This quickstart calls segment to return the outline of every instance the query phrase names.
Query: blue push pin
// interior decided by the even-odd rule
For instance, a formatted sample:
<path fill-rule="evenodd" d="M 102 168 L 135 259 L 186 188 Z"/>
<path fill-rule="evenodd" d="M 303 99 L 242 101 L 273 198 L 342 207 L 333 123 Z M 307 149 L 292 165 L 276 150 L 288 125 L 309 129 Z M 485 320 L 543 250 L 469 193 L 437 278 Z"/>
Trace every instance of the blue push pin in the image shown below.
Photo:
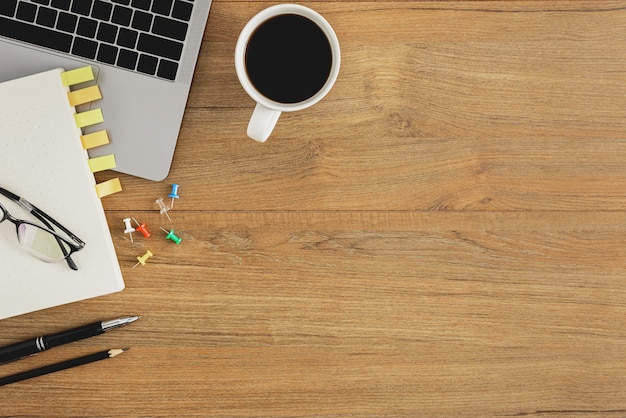
<path fill-rule="evenodd" d="M 177 184 L 172 184 L 172 188 L 171 193 L 167 196 L 173 199 L 170 207 L 171 210 L 173 208 L 174 202 L 175 199 L 179 199 L 178 191 L 179 185 Z"/>
<path fill-rule="evenodd" d="M 161 227 L 161 231 L 162 230 L 166 233 L 167 233 L 166 239 L 170 239 L 171 240 L 176 244 L 180 244 L 180 243 L 182 240 L 183 239 L 179 237 L 174 234 L 174 230 L 167 231 L 167 230 Z"/>

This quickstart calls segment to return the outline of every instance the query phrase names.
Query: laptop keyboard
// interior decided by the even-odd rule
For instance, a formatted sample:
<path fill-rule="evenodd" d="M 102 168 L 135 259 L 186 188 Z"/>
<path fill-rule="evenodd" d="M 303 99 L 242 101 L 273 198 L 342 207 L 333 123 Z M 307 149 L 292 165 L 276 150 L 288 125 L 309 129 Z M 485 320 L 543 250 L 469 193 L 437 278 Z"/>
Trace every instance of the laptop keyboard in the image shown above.
<path fill-rule="evenodd" d="M 0 36 L 130 70 L 168 80 L 175 80 L 193 6 L 193 0 L 29 0 L 0 0 Z"/>

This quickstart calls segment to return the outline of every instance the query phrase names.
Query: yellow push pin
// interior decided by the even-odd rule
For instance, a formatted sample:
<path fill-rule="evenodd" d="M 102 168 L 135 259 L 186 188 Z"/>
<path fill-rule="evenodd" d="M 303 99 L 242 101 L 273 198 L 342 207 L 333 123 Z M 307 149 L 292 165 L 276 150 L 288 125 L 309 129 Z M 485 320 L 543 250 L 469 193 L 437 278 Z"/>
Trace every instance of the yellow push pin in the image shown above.
<path fill-rule="evenodd" d="M 143 266 L 145 266 L 147 259 L 153 256 L 152 252 L 149 250 L 142 256 L 137 256 L 138 263 L 136 264 L 132 267 L 133 269 L 139 265 L 140 264 Z"/>

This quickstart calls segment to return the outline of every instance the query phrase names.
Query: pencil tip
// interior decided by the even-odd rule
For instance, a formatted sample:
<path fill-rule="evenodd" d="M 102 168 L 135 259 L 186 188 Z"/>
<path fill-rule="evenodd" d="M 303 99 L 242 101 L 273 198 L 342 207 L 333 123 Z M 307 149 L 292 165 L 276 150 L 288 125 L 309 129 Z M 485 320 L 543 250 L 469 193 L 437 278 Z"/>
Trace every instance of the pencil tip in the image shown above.
<path fill-rule="evenodd" d="M 115 357 L 119 355 L 128 350 L 130 349 L 128 348 L 125 348 L 121 349 L 112 349 L 108 351 L 109 356 L 110 358 Z"/>

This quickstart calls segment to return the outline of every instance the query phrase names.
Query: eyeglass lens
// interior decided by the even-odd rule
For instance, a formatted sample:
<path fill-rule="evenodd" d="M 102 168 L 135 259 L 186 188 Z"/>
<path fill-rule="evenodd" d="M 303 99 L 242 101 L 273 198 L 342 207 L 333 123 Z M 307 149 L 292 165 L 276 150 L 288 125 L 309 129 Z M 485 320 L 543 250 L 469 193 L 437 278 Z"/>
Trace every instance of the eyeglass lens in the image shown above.
<path fill-rule="evenodd" d="M 70 253 L 71 249 L 66 242 L 58 238 L 45 229 L 37 226 L 26 223 L 21 223 L 18 227 L 18 239 L 21 245 L 30 253 L 34 256 L 44 261 L 51 262 L 56 262 L 62 260 Z"/>

